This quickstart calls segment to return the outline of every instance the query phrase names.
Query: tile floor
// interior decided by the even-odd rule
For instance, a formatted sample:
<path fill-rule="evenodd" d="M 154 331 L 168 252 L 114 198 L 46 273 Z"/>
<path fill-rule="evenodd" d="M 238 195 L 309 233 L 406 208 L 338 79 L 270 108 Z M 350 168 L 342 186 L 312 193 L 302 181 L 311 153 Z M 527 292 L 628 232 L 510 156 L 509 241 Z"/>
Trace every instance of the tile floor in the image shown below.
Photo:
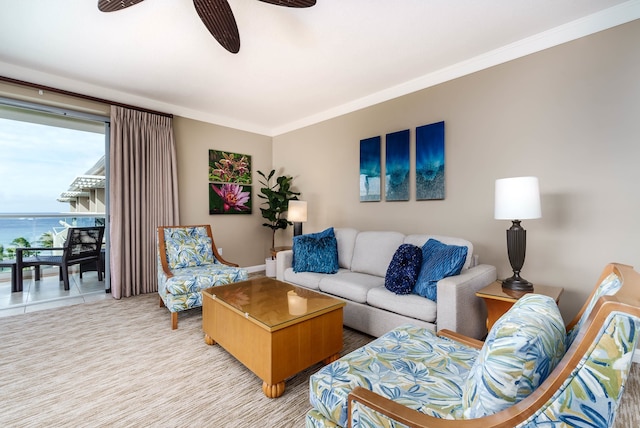
<path fill-rule="evenodd" d="M 84 272 L 81 280 L 78 273 L 70 271 L 70 290 L 65 291 L 63 284 L 58 280 L 57 269 L 44 273 L 40 281 L 35 281 L 31 278 L 25 278 L 23 285 L 24 292 L 11 292 L 11 285 L 8 272 L 0 273 L 0 317 L 10 316 L 40 310 L 63 306 L 73 305 L 108 298 L 112 295 L 105 292 L 105 281 L 98 281 L 96 272 Z"/>

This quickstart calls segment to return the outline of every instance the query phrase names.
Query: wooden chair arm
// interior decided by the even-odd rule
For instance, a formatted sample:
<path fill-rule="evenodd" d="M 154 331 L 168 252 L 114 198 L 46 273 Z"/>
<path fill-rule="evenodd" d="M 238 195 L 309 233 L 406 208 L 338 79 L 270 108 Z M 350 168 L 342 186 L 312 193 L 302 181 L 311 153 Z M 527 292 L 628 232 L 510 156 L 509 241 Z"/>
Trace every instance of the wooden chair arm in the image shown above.
<path fill-rule="evenodd" d="M 223 259 L 221 255 L 218 253 L 217 248 L 213 244 L 212 248 L 215 259 L 219 261 L 222 265 L 223 264 L 233 267 L 239 267 L 239 265 L 235 263 L 227 261 L 228 260 Z"/>
<path fill-rule="evenodd" d="M 481 349 L 484 344 L 484 342 L 480 340 L 466 336 L 456 332 L 446 329 L 441 330 L 436 333 L 440 337 L 444 337 L 455 341 L 463 344 L 469 347 L 477 349 Z"/>
<path fill-rule="evenodd" d="M 480 419 L 458 420 L 448 420 L 432 417 L 418 411 L 414 410 L 362 387 L 355 387 L 348 396 L 348 405 L 349 413 L 348 426 L 352 428 L 351 417 L 353 410 L 353 403 L 357 402 L 387 417 L 392 420 L 400 423 L 412 428 L 451 428 L 455 427 L 468 428 L 489 428 L 495 426 L 488 424 Z"/>
<path fill-rule="evenodd" d="M 433 417 L 407 407 L 401 404 L 382 396 L 362 387 L 355 387 L 348 396 L 348 409 L 349 415 L 348 426 L 352 428 L 351 417 L 353 410 L 353 403 L 357 402 L 393 420 L 412 428 L 512 428 L 522 422 L 525 418 L 518 414 L 518 411 L 521 407 L 511 410 L 506 410 L 486 417 L 471 419 L 460 419 L 454 420 Z"/>

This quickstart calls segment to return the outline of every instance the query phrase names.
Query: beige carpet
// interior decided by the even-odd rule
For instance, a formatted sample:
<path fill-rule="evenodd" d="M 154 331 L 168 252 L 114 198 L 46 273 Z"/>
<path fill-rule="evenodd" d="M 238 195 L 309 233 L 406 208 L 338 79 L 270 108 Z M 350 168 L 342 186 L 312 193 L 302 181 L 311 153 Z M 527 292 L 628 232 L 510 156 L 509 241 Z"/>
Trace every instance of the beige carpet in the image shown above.
<path fill-rule="evenodd" d="M 317 365 L 287 380 L 285 395 L 276 399 L 266 399 L 261 390 L 261 381 L 218 346 L 207 346 L 202 339 L 200 309 L 180 314 L 179 330 L 171 331 L 168 311 L 157 306 L 157 295 L 145 295 L 118 301 L 110 299 L 103 301 L 14 316 L 0 319 L 0 426 L 5 427 L 150 427 L 304 427 L 304 414 L 309 410 L 307 382 L 309 375 L 319 369 Z M 617 420 L 616 427 L 640 426 L 639 408 L 640 370 L 635 366 Z M 371 340 L 367 336 L 345 328 L 345 354 Z"/>

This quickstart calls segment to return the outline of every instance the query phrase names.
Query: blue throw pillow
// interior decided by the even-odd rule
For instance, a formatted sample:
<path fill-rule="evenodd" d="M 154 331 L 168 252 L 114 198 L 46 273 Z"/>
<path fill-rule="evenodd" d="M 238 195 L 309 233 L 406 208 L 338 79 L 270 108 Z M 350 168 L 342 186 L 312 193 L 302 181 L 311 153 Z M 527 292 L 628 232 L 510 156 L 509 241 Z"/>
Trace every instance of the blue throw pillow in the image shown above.
<path fill-rule="evenodd" d="M 334 227 L 329 227 L 323 231 L 314 233 L 310 233 L 302 236 L 304 236 L 314 238 L 333 237 L 335 237 L 334 231 Z"/>
<path fill-rule="evenodd" d="M 328 273 L 332 274 L 338 272 L 339 267 L 338 262 L 337 242 L 332 227 L 322 232 L 296 236 L 293 239 L 293 268 L 294 272 L 307 272 Z"/>
<path fill-rule="evenodd" d="M 437 301 L 437 282 L 446 277 L 459 274 L 466 260 L 468 250 L 467 246 L 447 245 L 435 239 L 429 239 L 422 247 L 423 262 L 413 293 L 420 295 L 434 301 Z"/>
<path fill-rule="evenodd" d="M 422 252 L 421 248 L 410 244 L 402 244 L 396 251 L 387 270 L 385 278 L 385 287 L 389 290 L 397 294 L 410 294 L 415 284 L 422 265 Z"/>
<path fill-rule="evenodd" d="M 335 237 L 333 226 L 320 232 L 313 233 L 309 233 L 301 236 L 307 237 L 304 239 L 310 238 L 319 239 L 325 237 Z M 292 266 L 295 267 L 296 261 L 296 255 L 294 250 L 292 261 Z M 293 238 L 294 248 L 296 240 L 301 240 L 300 236 L 294 236 Z"/>

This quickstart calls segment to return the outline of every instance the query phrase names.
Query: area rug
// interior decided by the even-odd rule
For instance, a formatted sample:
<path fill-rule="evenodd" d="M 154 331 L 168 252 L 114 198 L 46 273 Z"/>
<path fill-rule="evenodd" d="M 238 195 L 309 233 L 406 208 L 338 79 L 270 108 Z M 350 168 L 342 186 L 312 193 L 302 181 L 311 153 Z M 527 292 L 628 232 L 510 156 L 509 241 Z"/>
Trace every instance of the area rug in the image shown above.
<path fill-rule="evenodd" d="M 209 346 L 204 343 L 201 327 L 201 311 L 197 309 L 179 314 L 179 330 L 171 330 L 168 310 L 158 307 L 157 295 L 153 294 L 118 300 L 112 299 L 14 316 L 0 319 L 0 427 L 205 427 L 303 427 L 305 413 L 311 408 L 308 399 L 308 377 L 322 366 L 316 365 L 287 380 L 284 396 L 270 400 L 262 393 L 260 380 L 219 346 Z M 635 366 L 616 423 L 617 427 L 639 426 L 638 406 L 640 370 Z M 344 354 L 369 342 L 372 337 L 344 328 Z"/>

